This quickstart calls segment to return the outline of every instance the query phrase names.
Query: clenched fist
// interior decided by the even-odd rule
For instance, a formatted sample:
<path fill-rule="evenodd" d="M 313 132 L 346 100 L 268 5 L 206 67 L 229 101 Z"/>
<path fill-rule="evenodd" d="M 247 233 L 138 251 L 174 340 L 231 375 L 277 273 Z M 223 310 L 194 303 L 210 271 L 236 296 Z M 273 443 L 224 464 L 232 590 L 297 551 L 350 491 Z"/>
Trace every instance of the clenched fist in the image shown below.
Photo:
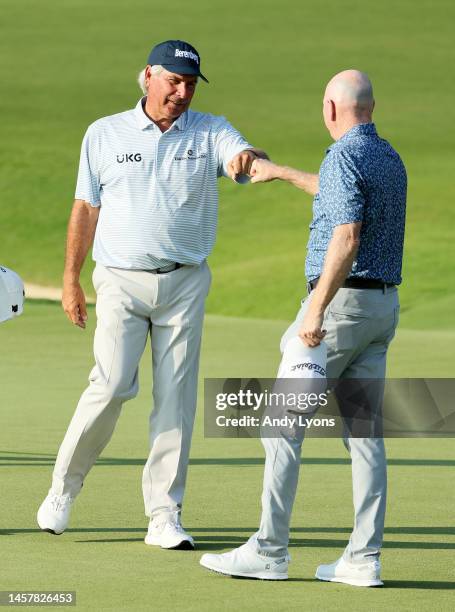
<path fill-rule="evenodd" d="M 253 161 L 250 174 L 252 183 L 267 182 L 271 181 L 278 178 L 279 170 L 280 166 L 270 161 L 263 159 L 258 158 Z"/>

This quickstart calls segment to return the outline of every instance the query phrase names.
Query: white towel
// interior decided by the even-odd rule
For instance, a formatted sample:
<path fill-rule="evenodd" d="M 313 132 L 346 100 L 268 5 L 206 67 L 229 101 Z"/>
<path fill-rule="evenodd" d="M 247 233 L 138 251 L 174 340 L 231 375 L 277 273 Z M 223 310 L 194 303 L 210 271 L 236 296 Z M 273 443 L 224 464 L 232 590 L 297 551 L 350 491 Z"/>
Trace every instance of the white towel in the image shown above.
<path fill-rule="evenodd" d="M 297 335 L 288 341 L 285 347 L 278 372 L 278 378 L 315 378 L 317 379 L 326 378 L 327 352 L 327 345 L 322 341 L 318 347 L 307 347 Z"/>

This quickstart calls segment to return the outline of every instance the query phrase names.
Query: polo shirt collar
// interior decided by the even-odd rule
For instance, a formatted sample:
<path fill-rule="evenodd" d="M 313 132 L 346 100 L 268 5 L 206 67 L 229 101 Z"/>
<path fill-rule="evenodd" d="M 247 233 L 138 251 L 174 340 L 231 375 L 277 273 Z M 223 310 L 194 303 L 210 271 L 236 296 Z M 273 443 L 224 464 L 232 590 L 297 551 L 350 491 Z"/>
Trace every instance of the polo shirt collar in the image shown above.
<path fill-rule="evenodd" d="M 376 128 L 374 123 L 366 123 L 364 124 L 359 124 L 354 126 L 339 139 L 339 141 L 344 141 L 359 137 L 360 136 L 377 136 Z"/>
<path fill-rule="evenodd" d="M 144 106 L 146 98 L 144 95 L 138 102 L 134 110 L 136 118 L 138 124 L 140 129 L 143 130 L 147 129 L 149 126 L 156 127 L 154 123 L 146 114 L 144 110 Z"/>
<path fill-rule="evenodd" d="M 170 129 L 177 129 L 181 131 L 185 130 L 188 120 L 188 111 L 183 112 L 173 124 Z"/>
<path fill-rule="evenodd" d="M 366 123 L 364 124 L 359 124 L 354 126 L 347 132 L 337 141 L 332 144 L 327 150 L 328 153 L 331 149 L 335 146 L 344 144 L 361 136 L 378 136 L 377 131 L 374 123 Z"/>
<path fill-rule="evenodd" d="M 146 95 L 138 101 L 134 110 L 137 122 L 140 129 L 144 130 L 150 127 L 154 128 L 159 129 L 153 121 L 149 118 L 145 112 L 144 107 L 146 99 Z M 188 120 L 188 111 L 184 111 L 178 118 L 171 126 L 168 131 L 175 130 L 177 129 L 181 131 L 185 130 Z"/>

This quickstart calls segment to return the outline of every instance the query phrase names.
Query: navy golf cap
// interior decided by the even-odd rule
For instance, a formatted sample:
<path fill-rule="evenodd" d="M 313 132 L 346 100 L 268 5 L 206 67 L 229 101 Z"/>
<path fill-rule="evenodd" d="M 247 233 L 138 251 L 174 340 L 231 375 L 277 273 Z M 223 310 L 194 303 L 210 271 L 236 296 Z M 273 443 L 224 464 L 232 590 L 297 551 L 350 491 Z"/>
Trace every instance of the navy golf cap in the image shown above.
<path fill-rule="evenodd" d="M 168 40 L 155 46 L 150 53 L 147 63 L 149 65 L 161 65 L 167 70 L 179 74 L 199 75 L 204 81 L 208 83 L 208 79 L 200 72 L 200 58 L 196 49 L 188 43 L 180 40 Z"/>

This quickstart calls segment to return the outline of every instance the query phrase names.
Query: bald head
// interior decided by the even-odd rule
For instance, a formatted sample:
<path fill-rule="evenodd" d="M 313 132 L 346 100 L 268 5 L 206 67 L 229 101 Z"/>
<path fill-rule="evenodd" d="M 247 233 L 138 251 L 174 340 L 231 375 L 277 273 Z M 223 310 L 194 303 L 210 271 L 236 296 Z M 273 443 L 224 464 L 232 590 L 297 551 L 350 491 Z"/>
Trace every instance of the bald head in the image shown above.
<path fill-rule="evenodd" d="M 371 115 L 374 104 L 372 84 L 370 80 L 366 74 L 357 70 L 346 70 L 334 76 L 328 83 L 325 94 L 326 98 L 332 99 L 335 103 L 347 111 L 350 111 L 356 115 L 366 113 Z"/>
<path fill-rule="evenodd" d="M 371 122 L 374 105 L 373 91 L 371 81 L 365 73 L 357 70 L 346 70 L 335 75 L 329 82 L 326 88 L 324 98 L 324 116 L 326 125 L 332 135 L 336 139 L 355 124 Z"/>

